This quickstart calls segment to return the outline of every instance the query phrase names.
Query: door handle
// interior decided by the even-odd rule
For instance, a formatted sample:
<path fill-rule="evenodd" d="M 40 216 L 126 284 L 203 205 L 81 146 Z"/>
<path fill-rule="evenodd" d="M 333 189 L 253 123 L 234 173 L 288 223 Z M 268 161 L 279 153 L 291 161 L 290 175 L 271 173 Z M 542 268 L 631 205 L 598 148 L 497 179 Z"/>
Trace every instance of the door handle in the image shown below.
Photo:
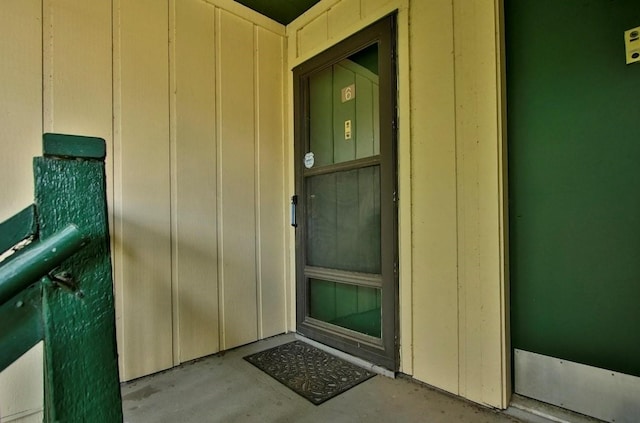
<path fill-rule="evenodd" d="M 296 212 L 298 196 L 294 194 L 291 198 L 290 213 L 290 223 L 292 227 L 297 228 L 297 219 Z"/>

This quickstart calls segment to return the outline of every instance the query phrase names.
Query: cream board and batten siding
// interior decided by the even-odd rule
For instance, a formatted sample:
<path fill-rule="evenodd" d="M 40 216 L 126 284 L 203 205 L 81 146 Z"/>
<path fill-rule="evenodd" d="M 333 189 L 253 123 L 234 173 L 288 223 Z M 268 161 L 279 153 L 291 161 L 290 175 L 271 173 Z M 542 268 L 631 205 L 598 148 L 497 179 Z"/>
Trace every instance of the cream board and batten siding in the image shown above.
<path fill-rule="evenodd" d="M 284 49 L 284 28 L 233 2 L 195 0 L 159 2 L 152 0 L 132 2 L 114 1 L 114 125 L 116 189 L 115 193 L 116 235 L 115 259 L 122 377 L 125 381 L 193 359 L 286 331 L 284 312 L 284 236 L 272 237 L 270 231 L 283 230 L 285 209 L 282 163 L 283 159 L 283 96 L 278 87 L 283 85 L 283 54 L 272 55 Z"/>
<path fill-rule="evenodd" d="M 42 117 L 42 9 L 40 0 L 3 0 L 0 4 L 0 97 L 0 159 L 2 164 L 0 168 L 0 221 L 3 221 L 33 202 L 33 184 L 32 157 L 41 153 Z"/>
<path fill-rule="evenodd" d="M 284 228 L 284 195 L 278 186 L 293 187 L 290 142 L 282 143 L 282 109 L 268 106 L 283 103 L 282 95 L 262 71 L 271 72 L 281 85 L 284 62 L 271 62 L 274 50 L 284 57 L 283 28 L 233 2 L 220 0 L 205 5 L 198 0 L 167 2 L 114 2 L 111 14 L 104 12 L 104 2 L 3 1 L 2 55 L 13 59 L 0 64 L 6 98 L 13 100 L 1 104 L 3 163 L 3 220 L 32 200 L 31 156 L 39 154 L 41 130 L 72 131 L 106 138 L 113 161 L 107 161 L 113 180 L 111 195 L 118 326 L 123 379 L 127 379 L 244 341 L 225 326 L 224 309 L 248 307 L 255 310 L 255 321 L 239 321 L 238 330 L 253 326 L 258 337 L 285 330 L 283 298 L 288 298 L 288 320 L 292 327 L 295 307 L 293 277 L 284 293 L 284 262 L 292 276 L 293 255 L 283 257 L 284 238 L 273 235 Z M 499 9 L 496 1 L 343 1 L 322 1 L 288 28 L 288 69 L 393 10 L 399 8 L 400 208 L 402 370 L 414 377 L 484 404 L 505 407 L 508 389 L 503 228 L 503 207 L 499 36 Z M 227 142 L 223 119 L 236 107 L 224 99 L 220 27 L 239 19 L 253 23 L 241 26 L 250 32 L 253 74 L 245 76 L 254 98 L 250 123 L 253 145 L 238 164 L 224 160 L 237 154 Z M 256 294 L 243 296 L 240 304 L 230 303 L 225 289 L 235 268 L 222 269 L 219 262 L 230 257 L 233 248 L 253 248 Z M 244 160 L 254 160 L 252 175 L 242 187 L 254 209 L 225 220 L 238 198 L 220 191 L 224 178 L 239 178 L 229 166 L 245 166 Z M 239 224 L 238 231 L 249 221 L 256 243 L 244 238 L 225 245 L 226 224 Z M 215 237 L 192 243 L 194 232 L 215 233 Z M 270 166 L 270 160 L 285 160 L 286 175 Z M 204 69 L 192 70 L 189 60 L 214 71 L 213 81 Z M 102 113 L 111 106 L 115 125 L 110 127 Z M 244 287 L 254 289 L 247 276 L 239 272 Z M 158 25 L 143 33 L 146 19 Z M 195 279 L 216 269 L 208 281 Z M 141 178 L 155 178 L 148 190 Z M 293 251 L 292 236 L 285 247 Z M 156 297 L 164 307 L 149 302 Z M 146 359 L 159 368 L 146 367 Z M 151 341 L 145 346 L 137 337 Z M 158 337 L 164 342 L 155 350 Z"/>
<path fill-rule="evenodd" d="M 128 380 L 244 343 L 286 331 L 285 304 L 286 281 L 284 167 L 284 27 L 230 0 L 140 0 L 134 1 L 12 0 L 0 2 L 0 55 L 12 58 L 1 62 L 0 143 L 3 186 L 0 219 L 6 219 L 33 201 L 32 157 L 41 154 L 41 132 L 52 131 L 104 137 L 107 142 L 107 168 L 121 379 Z M 41 418 L 41 370 L 30 363 L 42 361 L 39 346 L 0 375 L 2 386 L 16 387 L 26 380 L 33 381 L 23 399 L 0 392 L 0 414 L 2 421 L 24 421 Z M 223 27 L 242 32 L 248 43 L 242 45 L 220 32 Z M 242 110 L 238 110 L 233 85 L 243 89 Z M 243 63 L 242 72 L 234 72 L 238 55 L 253 64 Z M 234 181 L 233 190 L 221 189 L 224 179 Z"/>
<path fill-rule="evenodd" d="M 496 0 L 323 0 L 287 27 L 288 51 L 288 70 L 393 11 L 398 10 L 399 206 L 401 370 L 417 379 L 483 404 L 503 408 L 507 406 L 510 394 L 505 271 L 504 157 L 502 114 L 501 2 Z M 293 164 L 289 153 L 288 173 L 289 190 L 293 190 Z M 293 290 L 290 286 L 290 308 L 295 309 Z M 292 78 L 288 77 L 289 101 L 291 105 Z M 294 120 L 289 106 L 289 123 Z M 289 137 L 294 137 L 289 124 Z"/>
<path fill-rule="evenodd" d="M 0 127 L 2 131 L 0 135 L 0 181 L 0 221 L 3 221 L 33 202 L 33 185 L 32 158 L 41 152 L 41 137 L 43 125 L 42 82 L 42 6 L 40 0 L 9 0 L 0 3 L 0 75 Z M 39 343 L 13 364 L 0 373 L 0 421 L 27 423 L 42 421 L 43 384 L 42 343 Z"/>
<path fill-rule="evenodd" d="M 460 389 L 463 396 L 480 402 L 492 398 L 490 405 L 496 405 L 498 398 L 506 408 L 511 392 L 508 310 L 507 246 L 506 145 L 503 140 L 504 128 L 503 82 L 502 1 L 470 1 L 459 0 L 454 3 L 454 17 L 456 105 L 458 234 L 458 262 L 460 286 L 459 297 L 460 335 Z"/>
<path fill-rule="evenodd" d="M 171 182 L 172 188 L 172 232 L 174 236 L 174 244 L 172 265 L 173 295 L 177 300 L 173 302 L 173 315 L 181 317 L 173 320 L 173 334 L 180 341 L 173 343 L 174 363 L 201 356 L 211 351 L 219 350 L 218 298 L 217 185 L 217 167 L 215 103 L 215 89 L 216 59 L 214 46 L 215 36 L 215 8 L 202 1 L 178 1 L 170 2 L 169 37 L 171 71 L 170 84 L 171 107 L 170 112 Z"/>
<path fill-rule="evenodd" d="M 114 138 L 114 180 L 115 186 L 114 209 L 114 276 L 116 287 L 118 341 L 121 377 L 125 380 L 168 368 L 173 365 L 172 328 L 171 245 L 169 115 L 168 3 L 151 0 L 122 1 L 117 0 L 113 2 Z"/>
<path fill-rule="evenodd" d="M 0 65 L 0 78 L 3 82 L 0 92 L 0 125 L 3 129 L 0 139 L 3 191 L 0 196 L 3 200 L 0 212 L 1 221 L 33 202 L 32 158 L 41 154 L 41 132 L 53 131 L 95 135 L 105 138 L 110 147 L 111 133 L 111 12 L 109 3 L 88 5 L 71 1 L 58 1 L 54 10 L 52 1 L 33 1 L 12 0 L 0 2 L 0 55 L 3 59 Z M 42 344 L 38 345 L 0 374 L 0 421 L 23 422 L 42 421 Z"/>
<path fill-rule="evenodd" d="M 44 382 L 43 349 L 43 343 L 40 342 L 7 368 L 0 375 L 0 423 L 42 423 L 44 415 L 43 410 L 44 396 L 42 390 Z"/>

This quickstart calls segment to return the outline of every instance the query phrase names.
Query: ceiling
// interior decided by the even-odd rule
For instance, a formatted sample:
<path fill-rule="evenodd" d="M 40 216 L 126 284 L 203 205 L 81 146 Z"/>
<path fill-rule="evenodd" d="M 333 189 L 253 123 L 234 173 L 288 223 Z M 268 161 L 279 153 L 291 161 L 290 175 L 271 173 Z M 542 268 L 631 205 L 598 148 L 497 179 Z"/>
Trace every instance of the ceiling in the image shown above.
<path fill-rule="evenodd" d="M 284 25 L 287 25 L 321 0 L 234 0 Z"/>

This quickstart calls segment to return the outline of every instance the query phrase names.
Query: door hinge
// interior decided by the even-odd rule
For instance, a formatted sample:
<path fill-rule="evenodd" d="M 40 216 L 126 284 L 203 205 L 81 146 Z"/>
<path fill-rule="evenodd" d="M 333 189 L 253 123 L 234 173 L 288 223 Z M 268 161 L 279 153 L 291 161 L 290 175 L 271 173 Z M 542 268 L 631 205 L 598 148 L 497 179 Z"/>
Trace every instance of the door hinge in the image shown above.
<path fill-rule="evenodd" d="M 395 191 L 393 193 L 393 202 L 398 202 L 399 198 L 398 193 L 399 192 Z"/>

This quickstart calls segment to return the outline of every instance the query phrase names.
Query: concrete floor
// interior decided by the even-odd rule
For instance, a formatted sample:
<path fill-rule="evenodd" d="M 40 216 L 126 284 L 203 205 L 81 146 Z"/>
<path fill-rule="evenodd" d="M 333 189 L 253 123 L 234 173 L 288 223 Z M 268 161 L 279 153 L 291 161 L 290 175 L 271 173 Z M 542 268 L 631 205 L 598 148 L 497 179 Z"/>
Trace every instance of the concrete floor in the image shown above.
<path fill-rule="evenodd" d="M 246 355 L 293 340 L 295 336 L 288 334 L 261 341 L 227 352 L 222 356 L 212 356 L 154 375 L 123 384 L 122 388 L 124 419 L 125 423 L 258 422 L 320 422 L 324 423 L 359 422 L 392 422 L 396 423 L 425 422 L 433 423 L 466 422 L 516 422 L 520 420 L 502 413 L 473 404 L 403 378 L 392 379 L 379 375 L 318 406 L 314 405 L 242 359 Z"/>

